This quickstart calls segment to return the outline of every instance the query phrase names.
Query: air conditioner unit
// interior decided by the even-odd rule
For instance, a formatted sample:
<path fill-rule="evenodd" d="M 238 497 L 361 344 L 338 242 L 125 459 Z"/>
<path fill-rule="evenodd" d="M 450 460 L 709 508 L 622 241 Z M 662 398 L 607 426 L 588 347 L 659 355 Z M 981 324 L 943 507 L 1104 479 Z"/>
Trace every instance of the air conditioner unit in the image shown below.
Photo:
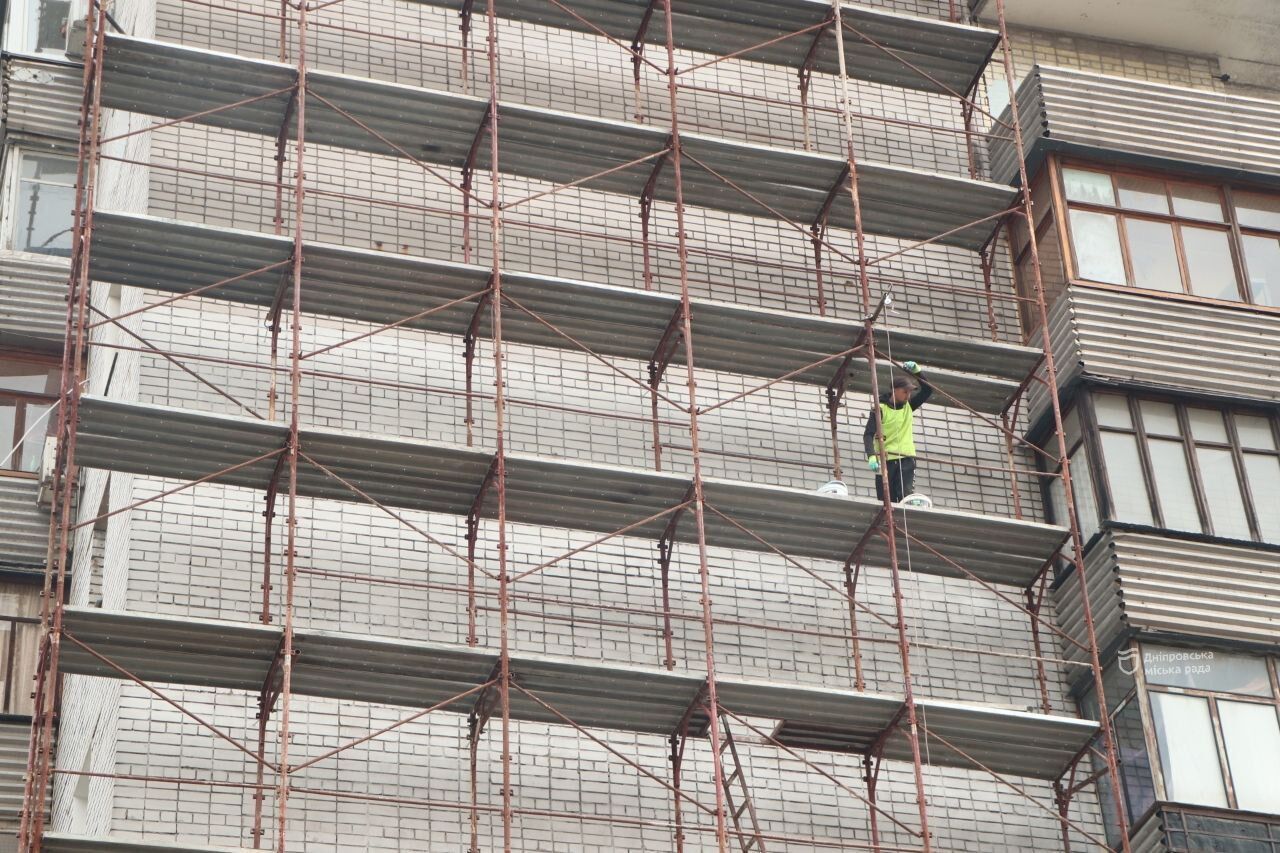
<path fill-rule="evenodd" d="M 52 495 L 54 474 L 57 463 L 57 441 L 56 436 L 45 436 L 41 461 L 39 483 L 37 498 L 37 503 L 42 506 L 50 505 L 52 501 Z"/>

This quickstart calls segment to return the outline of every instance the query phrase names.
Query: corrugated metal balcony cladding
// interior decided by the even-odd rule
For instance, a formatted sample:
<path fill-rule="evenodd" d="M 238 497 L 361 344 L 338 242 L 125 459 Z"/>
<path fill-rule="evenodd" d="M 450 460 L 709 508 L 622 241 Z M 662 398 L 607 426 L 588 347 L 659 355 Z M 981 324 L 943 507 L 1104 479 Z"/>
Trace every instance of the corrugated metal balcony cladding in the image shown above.
<path fill-rule="evenodd" d="M 1030 169 L 1034 171 L 1046 152 L 1057 151 L 1160 168 L 1177 168 L 1243 180 L 1280 185 L 1280 148 L 1275 141 L 1280 135 L 1280 102 L 1148 82 L 1058 67 L 1036 65 L 1017 89 L 1017 99 Z M 1016 150 L 1006 131 L 990 141 L 992 180 L 1015 184 L 1018 179 Z M 1011 124 L 1013 112 L 1006 108 L 1000 119 Z"/>

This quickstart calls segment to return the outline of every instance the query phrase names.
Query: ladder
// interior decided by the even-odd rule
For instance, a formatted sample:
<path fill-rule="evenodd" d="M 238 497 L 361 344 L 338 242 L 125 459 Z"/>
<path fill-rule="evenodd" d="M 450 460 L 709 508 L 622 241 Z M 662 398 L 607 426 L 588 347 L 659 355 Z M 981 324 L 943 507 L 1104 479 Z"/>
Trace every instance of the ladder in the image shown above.
<path fill-rule="evenodd" d="M 724 712 L 718 713 L 721 741 L 717 748 L 723 769 L 727 759 L 732 765 L 732 771 L 724 777 L 723 783 L 725 802 L 742 853 L 767 853 L 765 844 L 739 755 Z"/>

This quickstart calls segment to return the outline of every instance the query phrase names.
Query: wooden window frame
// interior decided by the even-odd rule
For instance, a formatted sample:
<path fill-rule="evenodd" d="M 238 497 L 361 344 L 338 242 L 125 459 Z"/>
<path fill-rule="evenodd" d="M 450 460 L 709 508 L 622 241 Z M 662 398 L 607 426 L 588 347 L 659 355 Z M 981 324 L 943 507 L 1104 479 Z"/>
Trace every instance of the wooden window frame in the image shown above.
<path fill-rule="evenodd" d="M 32 404 L 45 405 L 57 404 L 58 394 L 13 391 L 0 388 L 0 401 L 19 403 L 16 411 L 13 435 L 7 438 L 0 437 L 0 460 L 16 447 L 28 428 L 27 414 Z M 0 362 L 19 363 L 28 363 L 53 370 L 60 369 L 61 362 L 57 359 L 32 353 L 25 353 L 0 350 Z M 20 470 L 15 466 L 20 462 L 17 454 L 8 464 L 16 467 L 0 467 L 0 478 L 34 479 L 39 477 L 39 472 L 29 472 Z"/>
<path fill-rule="evenodd" d="M 1243 240 L 1245 236 L 1269 237 L 1280 241 L 1280 231 L 1240 226 L 1234 195 L 1236 190 L 1280 196 L 1272 189 L 1204 179 L 1175 173 L 1113 165 L 1090 160 L 1052 155 L 1041 177 L 1047 174 L 1052 190 L 1054 220 L 1058 226 L 1067 284 L 1135 293 L 1164 298 L 1231 307 L 1246 306 L 1252 310 L 1280 314 L 1280 307 L 1253 303 Z M 1214 189 L 1223 205 L 1224 217 L 1222 221 L 1196 219 L 1171 213 L 1164 214 L 1122 208 L 1118 204 L 1118 177 L 1124 175 L 1163 181 L 1169 209 L 1173 211 L 1171 185 L 1184 184 Z M 1079 262 L 1069 220 L 1070 209 L 1086 210 L 1115 216 L 1126 281 L 1124 285 L 1081 278 Z M 1126 219 L 1170 222 L 1181 282 L 1178 290 L 1154 290 L 1135 287 L 1130 247 L 1125 224 Z M 1192 292 L 1185 250 L 1181 230 L 1183 225 L 1224 231 L 1227 235 L 1237 290 L 1237 300 L 1201 296 Z M 1108 174 L 1117 203 L 1113 206 L 1066 200 L 1064 168 L 1076 168 Z M 1037 227 L 1037 240 L 1042 231 Z"/>
<path fill-rule="evenodd" d="M 1101 438 L 1101 433 L 1108 432 L 1134 436 L 1154 526 L 1161 529 L 1215 536 L 1201 469 L 1195 451 L 1200 446 L 1229 450 L 1231 454 L 1250 533 L 1250 542 L 1266 543 L 1259 520 L 1258 508 L 1244 462 L 1245 454 L 1280 456 L 1280 414 L 1270 409 L 1222 406 L 1165 395 L 1096 389 L 1088 395 L 1090 405 L 1080 411 L 1088 415 L 1081 423 L 1083 434 L 1094 437 L 1093 445 L 1089 448 L 1096 500 L 1101 518 L 1124 523 L 1115 516 L 1112 486 Z M 1177 438 L 1182 443 L 1200 522 L 1200 531 L 1180 531 L 1167 526 L 1156 482 L 1146 429 L 1140 404 L 1144 400 L 1174 405 L 1181 433 Z M 1246 451 L 1241 444 L 1235 418 L 1238 413 L 1265 418 L 1270 425 L 1276 449 L 1271 451 L 1251 449 Z M 1118 396 L 1126 399 L 1133 427 L 1127 428 L 1100 425 L 1092 405 L 1094 394 Z M 1190 408 L 1202 408 L 1217 412 L 1223 417 L 1228 439 L 1226 443 L 1196 439 L 1190 427 L 1189 412 Z"/>
<path fill-rule="evenodd" d="M 1261 658 L 1266 668 L 1271 693 L 1269 697 L 1154 684 L 1147 679 L 1145 671 L 1145 643 L 1140 643 L 1137 658 L 1139 662 L 1134 674 L 1146 731 L 1147 749 L 1157 787 L 1158 801 L 1164 803 L 1179 803 L 1170 797 L 1158 744 L 1152 695 L 1156 693 L 1190 696 L 1207 699 L 1218 761 L 1220 776 L 1227 799 L 1227 809 L 1240 810 L 1225 745 L 1225 741 L 1218 706 L 1218 701 L 1229 701 L 1272 707 L 1280 717 L 1280 660 L 1271 655 L 1250 655 L 1244 652 L 1227 652 L 1241 655 Z M 1212 809 L 1217 807 L 1194 804 L 1186 804 L 1196 808 Z"/>

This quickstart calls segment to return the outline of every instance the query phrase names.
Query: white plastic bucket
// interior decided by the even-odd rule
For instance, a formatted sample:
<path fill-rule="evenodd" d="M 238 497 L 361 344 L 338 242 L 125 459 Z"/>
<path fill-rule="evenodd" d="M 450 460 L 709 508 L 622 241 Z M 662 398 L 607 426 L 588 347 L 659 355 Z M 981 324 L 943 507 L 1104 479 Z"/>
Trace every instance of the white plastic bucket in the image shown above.
<path fill-rule="evenodd" d="M 841 480 L 836 479 L 828 482 L 816 490 L 817 494 L 836 497 L 846 497 L 850 494 L 847 485 Z"/>

